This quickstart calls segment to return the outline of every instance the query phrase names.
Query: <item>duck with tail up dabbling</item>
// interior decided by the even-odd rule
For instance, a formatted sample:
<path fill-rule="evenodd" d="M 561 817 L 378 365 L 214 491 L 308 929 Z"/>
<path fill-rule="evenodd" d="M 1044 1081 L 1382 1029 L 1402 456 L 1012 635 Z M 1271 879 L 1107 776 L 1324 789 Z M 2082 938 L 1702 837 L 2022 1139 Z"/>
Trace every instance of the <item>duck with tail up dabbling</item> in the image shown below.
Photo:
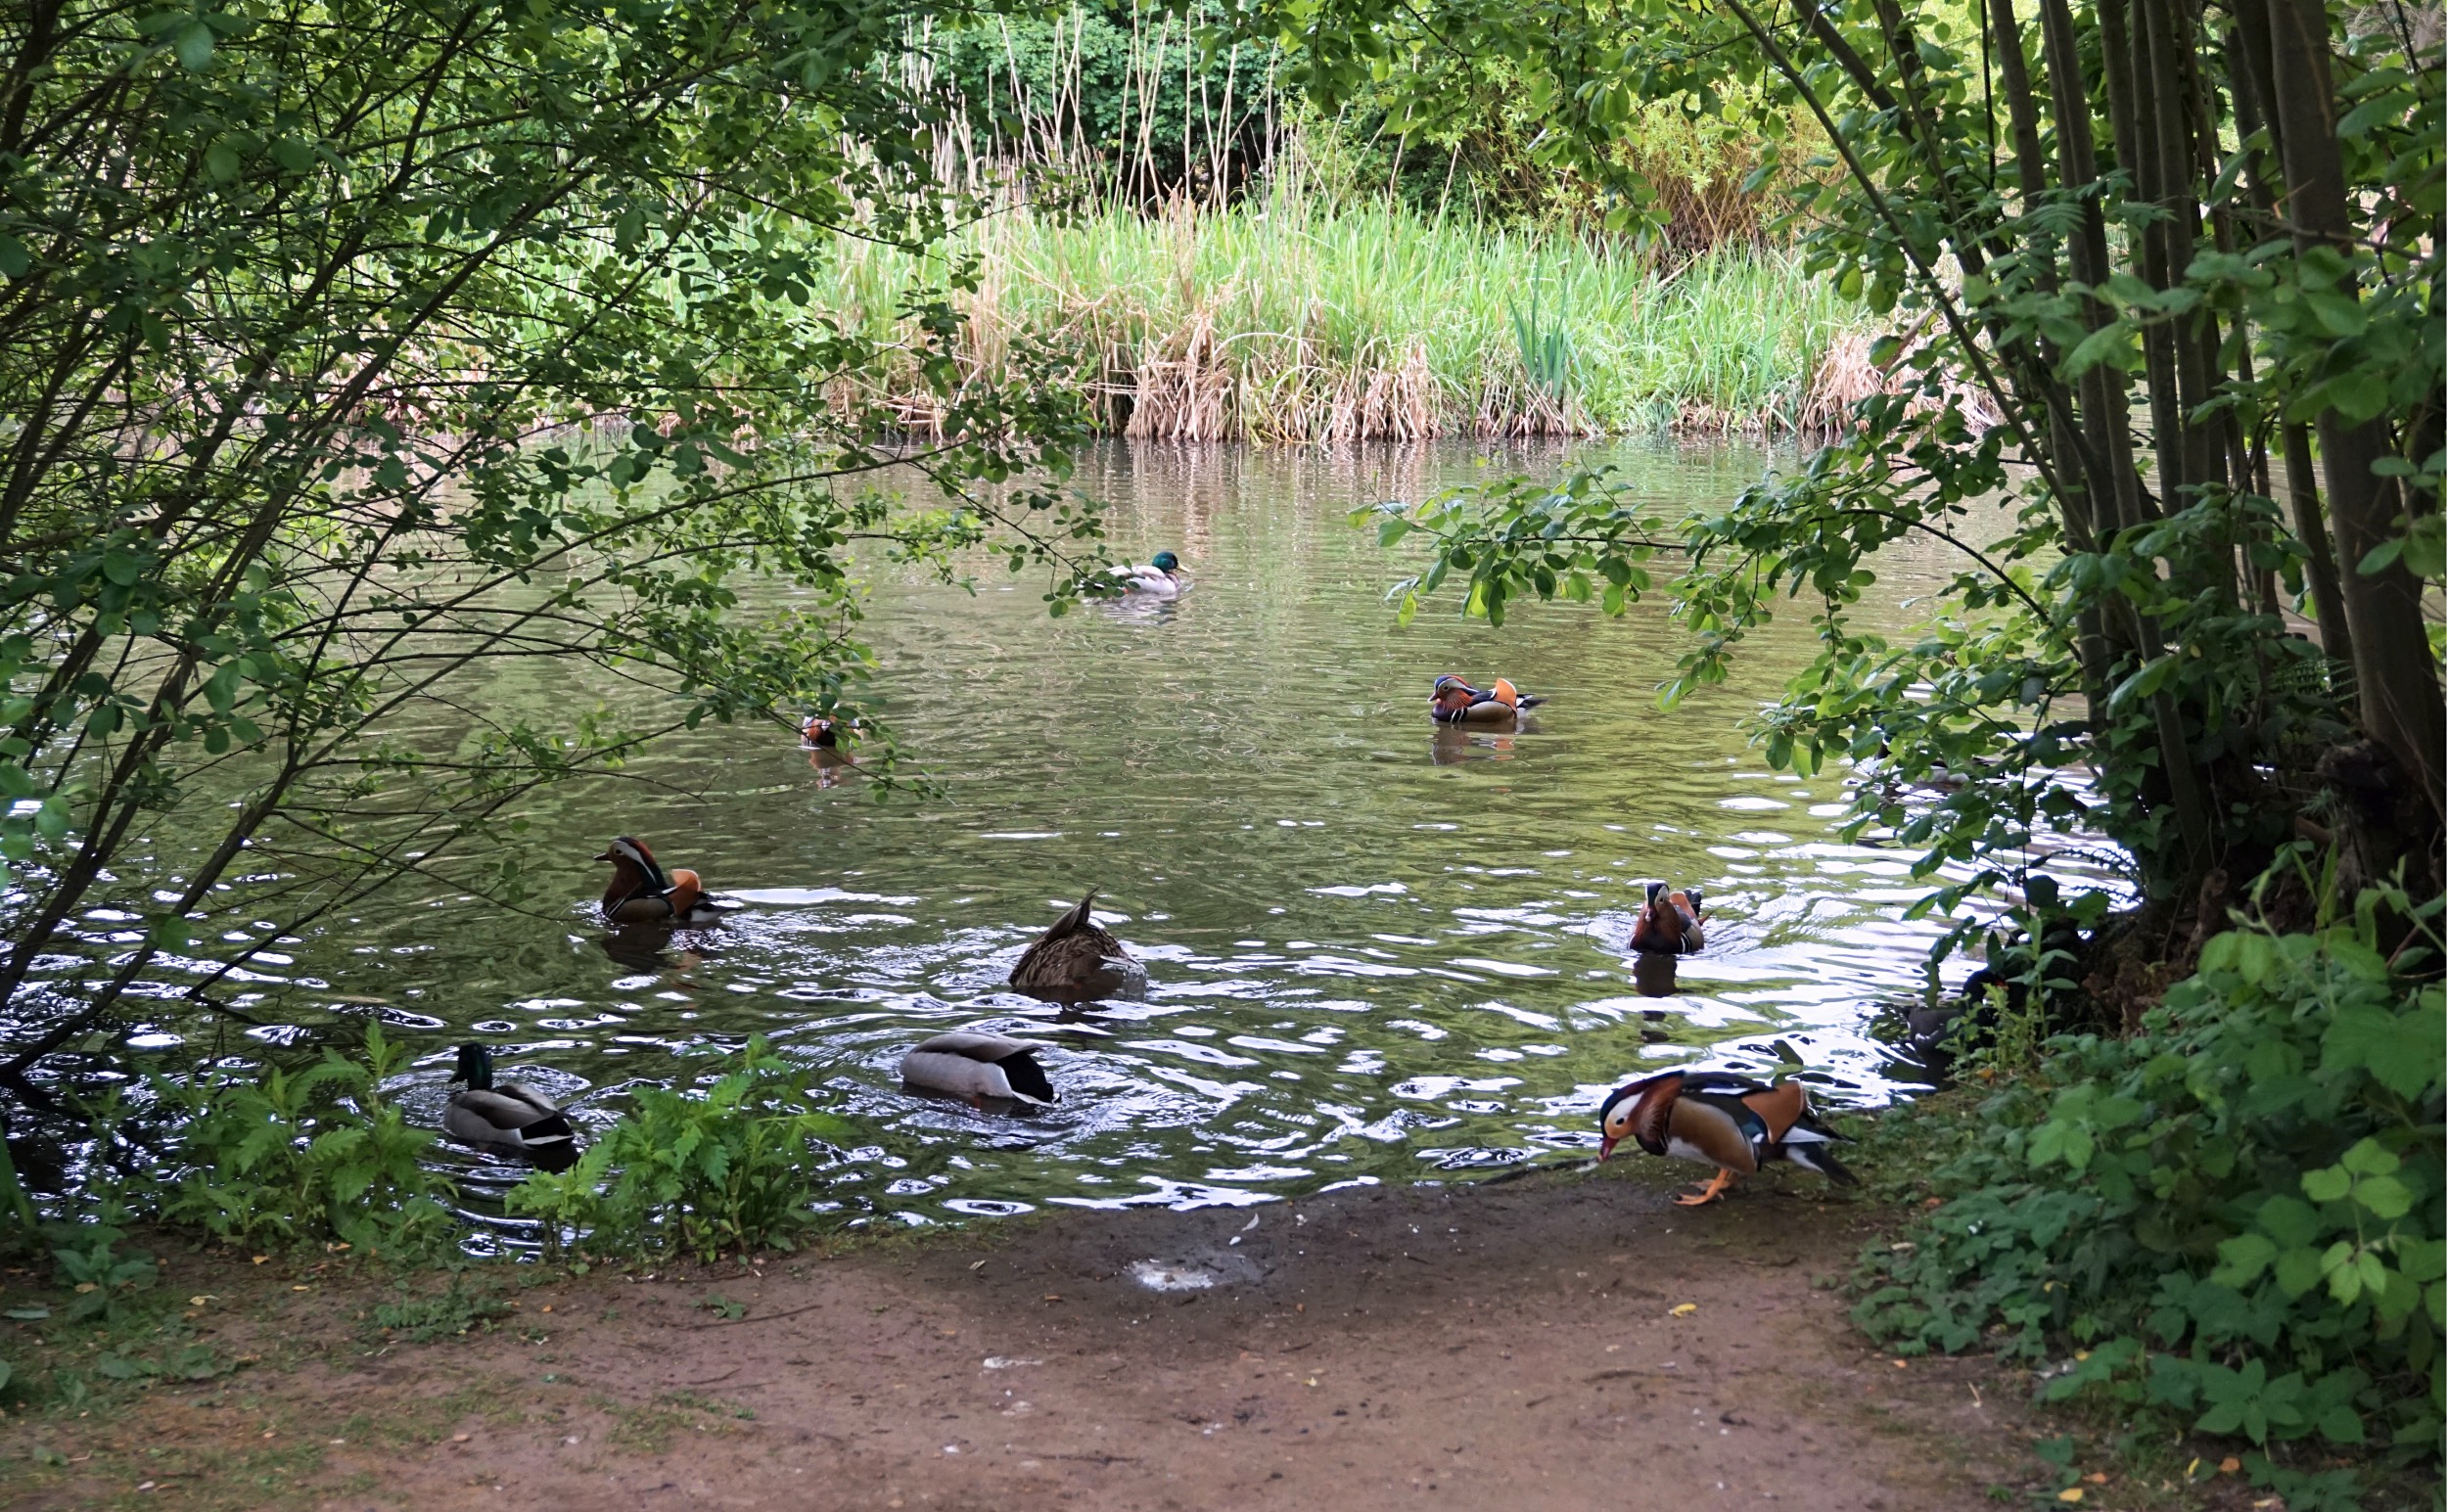
<path fill-rule="evenodd" d="M 451 1096 L 443 1111 L 442 1127 L 448 1138 L 496 1156 L 525 1160 L 549 1172 L 565 1171 L 578 1157 L 576 1135 L 564 1112 L 539 1090 L 522 1082 L 493 1083 L 489 1047 L 472 1042 L 459 1046 L 455 1079 L 466 1084 Z"/>
<path fill-rule="evenodd" d="M 1431 700 L 1431 717 L 1438 725 L 1466 725 L 1512 729 L 1524 712 L 1546 702 L 1543 697 L 1521 693 L 1508 679 L 1497 678 L 1492 688 L 1481 690 L 1457 675 L 1444 674 L 1435 679 Z"/>
<path fill-rule="evenodd" d="M 1858 1181 L 1834 1157 L 1830 1145 L 1846 1138 L 1815 1120 L 1803 1085 L 1790 1079 L 1772 1086 L 1734 1074 L 1677 1070 L 1618 1087 L 1600 1106 L 1600 1162 L 1626 1137 L 1648 1153 L 1716 1166 L 1718 1174 L 1699 1192 L 1675 1197 L 1677 1205 L 1696 1207 L 1718 1200 L 1736 1175 L 1755 1174 L 1766 1163 L 1780 1160 L 1820 1172 L 1841 1186 Z"/>
<path fill-rule="evenodd" d="M 964 1031 L 933 1036 L 907 1051 L 899 1068 L 903 1081 L 912 1087 L 960 1098 L 980 1107 L 990 1098 L 1035 1105 L 1051 1105 L 1060 1098 L 1034 1054 L 1043 1046 L 986 1031 Z"/>
<path fill-rule="evenodd" d="M 648 847 L 633 837 L 622 836 L 594 860 L 612 863 L 615 873 L 600 901 L 605 920 L 614 926 L 701 925 L 716 922 L 723 914 L 737 910 L 742 905 L 707 893 L 696 871 L 675 867 L 667 875 Z"/>
<path fill-rule="evenodd" d="M 1013 987 L 1041 999 L 1071 1003 L 1102 999 L 1141 999 L 1148 985 L 1147 971 L 1115 937 L 1095 923 L 1092 912 L 1093 889 L 1076 906 L 1062 915 L 1022 955 L 1009 978 Z"/>

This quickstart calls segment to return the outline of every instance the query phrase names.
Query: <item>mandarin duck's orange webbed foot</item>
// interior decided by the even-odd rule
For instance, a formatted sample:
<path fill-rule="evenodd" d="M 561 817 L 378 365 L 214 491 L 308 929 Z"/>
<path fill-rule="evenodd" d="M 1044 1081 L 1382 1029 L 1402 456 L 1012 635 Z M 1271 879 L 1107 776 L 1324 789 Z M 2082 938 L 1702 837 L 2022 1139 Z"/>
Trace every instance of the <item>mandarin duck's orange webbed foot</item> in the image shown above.
<path fill-rule="evenodd" d="M 1732 1180 L 1733 1174 L 1731 1170 L 1721 1168 L 1706 1186 L 1695 1193 L 1677 1195 L 1673 1200 L 1677 1205 L 1693 1208 L 1706 1205 L 1721 1199 Z"/>

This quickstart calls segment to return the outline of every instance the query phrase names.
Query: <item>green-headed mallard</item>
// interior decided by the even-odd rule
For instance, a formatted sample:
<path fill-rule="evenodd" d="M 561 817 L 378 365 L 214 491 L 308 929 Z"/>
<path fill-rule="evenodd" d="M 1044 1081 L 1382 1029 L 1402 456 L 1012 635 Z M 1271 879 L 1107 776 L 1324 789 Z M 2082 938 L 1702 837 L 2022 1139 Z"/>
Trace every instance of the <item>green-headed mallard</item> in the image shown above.
<path fill-rule="evenodd" d="M 1176 600 L 1192 585 L 1181 573 L 1178 559 L 1174 552 L 1167 550 L 1156 553 L 1149 565 L 1124 564 L 1112 570 L 1112 579 L 1119 584 L 1127 597 L 1159 600 Z"/>
<path fill-rule="evenodd" d="M 979 1103 L 990 1097 L 1040 1105 L 1058 1102 L 1058 1096 L 1046 1074 L 1034 1058 L 1040 1045 L 985 1031 L 965 1031 L 936 1035 L 920 1043 L 905 1054 L 899 1069 L 907 1085 Z"/>
<path fill-rule="evenodd" d="M 623 835 L 594 859 L 613 864 L 616 872 L 601 900 L 605 920 L 616 926 L 670 924 L 700 925 L 712 923 L 740 905 L 708 893 L 695 871 L 675 867 L 666 876 L 649 848 L 641 841 Z"/>
<path fill-rule="evenodd" d="M 1522 694 L 1507 679 L 1498 678 L 1491 689 L 1481 690 L 1457 675 L 1446 674 L 1436 678 L 1431 697 L 1431 718 L 1438 723 L 1510 727 L 1517 722 L 1519 714 L 1545 702 L 1542 697 Z"/>
<path fill-rule="evenodd" d="M 1011 973 L 1010 984 L 1022 991 L 1053 1001 L 1070 1002 L 1111 998 L 1137 998 L 1145 992 L 1148 981 L 1146 970 L 1111 934 L 1095 924 L 1092 914 L 1093 890 L 1081 902 L 1054 922 L 1023 954 Z"/>
<path fill-rule="evenodd" d="M 540 1091 L 524 1083 L 508 1082 L 494 1087 L 490 1051 L 485 1045 L 472 1042 L 459 1046 L 456 1077 L 466 1087 L 450 1096 L 442 1115 L 442 1130 L 455 1141 L 500 1156 L 526 1160 L 548 1171 L 565 1170 L 578 1159 L 575 1132 L 562 1110 Z"/>
<path fill-rule="evenodd" d="M 1630 942 L 1635 950 L 1643 953 L 1679 954 L 1699 952 L 1705 943 L 1700 917 L 1703 896 L 1698 889 L 1669 891 L 1666 883 L 1649 882 L 1646 889 L 1646 902 L 1635 923 Z"/>
<path fill-rule="evenodd" d="M 1731 1074 L 1676 1070 L 1631 1083 L 1610 1093 L 1600 1108 L 1602 1161 L 1627 1136 L 1648 1153 L 1717 1166 L 1717 1175 L 1698 1193 L 1676 1197 L 1677 1204 L 1695 1207 L 1718 1199 L 1736 1174 L 1754 1174 L 1766 1162 L 1780 1159 L 1822 1173 L 1839 1184 L 1856 1184 L 1856 1178 L 1837 1162 L 1828 1146 L 1844 1137 L 1814 1120 L 1803 1085 L 1791 1080 L 1773 1086 Z"/>

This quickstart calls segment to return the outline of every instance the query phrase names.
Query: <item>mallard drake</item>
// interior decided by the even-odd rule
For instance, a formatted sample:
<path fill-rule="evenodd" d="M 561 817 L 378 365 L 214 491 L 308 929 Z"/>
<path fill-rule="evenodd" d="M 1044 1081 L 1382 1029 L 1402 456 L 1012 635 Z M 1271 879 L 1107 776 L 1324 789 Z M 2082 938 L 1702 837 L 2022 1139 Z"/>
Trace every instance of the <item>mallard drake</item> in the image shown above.
<path fill-rule="evenodd" d="M 1438 724 L 1465 724 L 1510 727 L 1521 713 L 1545 702 L 1544 697 L 1522 694 L 1507 679 L 1498 678 L 1491 689 L 1481 690 L 1456 675 L 1445 674 L 1435 680 L 1431 700 L 1431 716 Z"/>
<path fill-rule="evenodd" d="M 1670 891 L 1664 882 L 1649 882 L 1646 888 L 1646 903 L 1635 922 L 1631 939 L 1633 950 L 1645 953 L 1681 954 L 1697 952 L 1704 947 L 1704 934 L 1700 920 L 1702 894 L 1698 889 Z"/>
<path fill-rule="evenodd" d="M 455 1078 L 466 1086 L 451 1096 L 442 1114 L 442 1128 L 451 1139 L 495 1155 L 526 1160 L 547 1171 L 562 1171 L 576 1163 L 578 1154 L 575 1132 L 562 1110 L 540 1091 L 524 1083 L 510 1082 L 493 1086 L 490 1050 L 480 1042 L 460 1045 Z"/>
<path fill-rule="evenodd" d="M 645 843 L 623 835 L 594 859 L 615 865 L 614 876 L 601 900 L 605 920 L 617 926 L 668 924 L 703 925 L 711 923 L 741 905 L 706 893 L 696 871 L 676 867 L 667 876 Z"/>
<path fill-rule="evenodd" d="M 1011 973 L 1010 984 L 1026 993 L 1055 1001 L 1079 1001 L 1107 998 L 1137 998 L 1144 993 L 1148 981 L 1146 970 L 1111 934 L 1094 923 L 1092 909 L 1093 890 L 1081 902 L 1054 922 L 1023 954 Z"/>
<path fill-rule="evenodd" d="M 907 1085 L 981 1103 L 989 1097 L 1039 1105 L 1057 1103 L 1058 1095 L 1044 1071 L 1034 1058 L 1040 1045 L 985 1031 L 966 1031 L 945 1033 L 925 1040 L 904 1054 L 899 1071 Z"/>
<path fill-rule="evenodd" d="M 1627 1136 L 1650 1154 L 1715 1165 L 1719 1172 L 1700 1192 L 1676 1197 L 1677 1204 L 1695 1207 L 1717 1200 L 1737 1174 L 1754 1174 L 1766 1162 L 1780 1159 L 1824 1174 L 1840 1185 L 1857 1184 L 1856 1178 L 1837 1162 L 1827 1145 L 1844 1137 L 1814 1120 L 1803 1085 L 1789 1080 L 1772 1086 L 1732 1074 L 1677 1070 L 1637 1081 L 1611 1092 L 1600 1108 L 1601 1161 Z"/>
<path fill-rule="evenodd" d="M 1190 583 L 1181 573 L 1178 559 L 1173 551 L 1159 551 L 1147 565 L 1126 564 L 1114 569 L 1112 575 L 1127 597 L 1162 600 L 1176 599 L 1189 588 Z"/>

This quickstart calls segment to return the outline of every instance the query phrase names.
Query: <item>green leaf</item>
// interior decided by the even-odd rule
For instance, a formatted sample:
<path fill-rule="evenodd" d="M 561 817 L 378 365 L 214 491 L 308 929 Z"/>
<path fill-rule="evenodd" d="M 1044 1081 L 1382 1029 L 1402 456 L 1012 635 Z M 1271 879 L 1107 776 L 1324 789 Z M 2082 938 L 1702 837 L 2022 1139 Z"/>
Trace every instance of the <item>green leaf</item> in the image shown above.
<path fill-rule="evenodd" d="M 2301 1177 L 2301 1189 L 2316 1202 L 2324 1203 L 2341 1201 L 2349 1195 L 2353 1182 L 2351 1174 L 2339 1166 L 2306 1172 Z"/>
<path fill-rule="evenodd" d="M 171 44 L 181 65 L 191 71 L 201 71 L 208 65 L 214 50 L 214 38 L 210 27 L 201 20 L 195 20 L 180 27 L 172 37 Z"/>

